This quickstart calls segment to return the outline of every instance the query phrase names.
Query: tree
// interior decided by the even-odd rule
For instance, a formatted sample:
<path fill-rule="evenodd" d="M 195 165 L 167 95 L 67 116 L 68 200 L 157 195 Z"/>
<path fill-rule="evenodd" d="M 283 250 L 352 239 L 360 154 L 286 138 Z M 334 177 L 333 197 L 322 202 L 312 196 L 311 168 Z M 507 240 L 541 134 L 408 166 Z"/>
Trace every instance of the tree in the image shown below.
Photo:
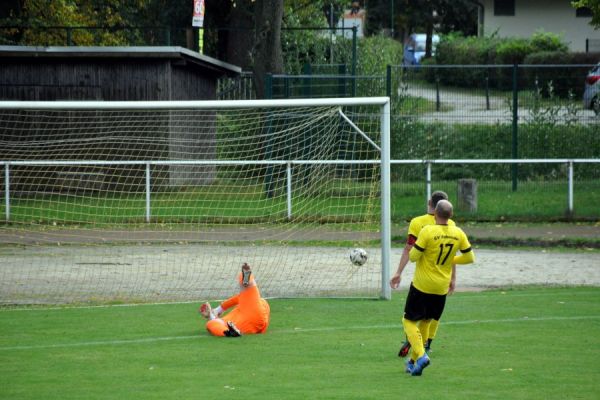
<path fill-rule="evenodd" d="M 192 4 L 190 0 L 5 0 L 0 5 L 0 24 L 27 27 L 0 31 L 0 44 L 39 45 L 129 45 L 135 43 L 158 43 L 157 39 L 148 36 L 146 30 L 139 31 L 128 29 L 132 27 L 169 26 L 172 30 L 185 31 L 191 29 Z M 253 69 L 258 98 L 264 97 L 264 85 L 266 73 L 283 73 L 283 58 L 281 44 L 281 33 L 284 5 L 282 0 L 239 0 L 224 2 L 220 0 L 206 0 L 206 25 L 214 30 L 205 30 L 211 42 L 213 54 L 223 56 L 225 60 L 244 67 Z M 308 0 L 292 0 L 293 5 L 307 6 L 311 4 Z M 323 2 L 318 0 L 319 15 L 325 23 L 321 9 Z M 50 27 L 63 27 L 56 30 Z"/>
<path fill-rule="evenodd" d="M 596 29 L 600 29 L 600 0 L 581 0 L 577 1 L 572 1 L 571 4 L 575 9 L 584 7 L 589 8 L 592 12 L 592 19 L 590 23 Z"/>
<path fill-rule="evenodd" d="M 12 0 L 3 4 L 0 9 L 0 24 L 5 25 L 27 27 L 22 29 L 18 28 L 2 31 L 2 42 L 26 45 L 67 45 L 69 40 L 75 45 L 110 45 L 125 44 L 130 40 L 124 30 L 108 30 L 72 29 L 78 27 L 119 27 L 125 25 L 138 11 L 144 7 L 148 0 L 125 1 L 121 0 L 56 0 L 52 1 L 38 0 Z"/>
<path fill-rule="evenodd" d="M 471 0 L 395 0 L 393 10 L 391 8 L 392 2 L 388 0 L 370 0 L 366 3 L 368 20 L 367 27 L 369 33 L 377 33 L 383 29 L 389 29 L 392 23 L 395 36 L 402 40 L 412 33 L 426 32 L 433 29 L 438 33 L 446 33 L 460 31 L 466 35 L 477 35 L 477 6 L 475 1 Z"/>
<path fill-rule="evenodd" d="M 253 69 L 255 90 L 258 98 L 265 98 L 265 81 L 267 73 L 283 73 L 283 60 L 281 44 L 281 27 L 283 15 L 283 0 L 257 0 L 255 4 L 255 29 L 253 59 L 254 63 Z"/>

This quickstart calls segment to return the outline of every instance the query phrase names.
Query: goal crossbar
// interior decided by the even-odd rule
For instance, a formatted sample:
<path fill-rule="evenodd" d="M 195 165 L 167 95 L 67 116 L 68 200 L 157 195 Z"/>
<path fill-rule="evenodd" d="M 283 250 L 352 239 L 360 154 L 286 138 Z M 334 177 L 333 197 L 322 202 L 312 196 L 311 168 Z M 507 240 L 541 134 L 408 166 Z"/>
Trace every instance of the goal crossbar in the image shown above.
<path fill-rule="evenodd" d="M 302 99 L 264 100 L 230 100 L 208 101 L 0 101 L 0 109 L 37 110 L 126 110 L 165 110 L 188 109 L 216 109 L 239 108 L 275 108 L 309 106 L 342 106 L 365 105 L 378 105 L 382 106 L 389 105 L 389 97 L 360 97 L 356 98 L 336 98 Z"/>

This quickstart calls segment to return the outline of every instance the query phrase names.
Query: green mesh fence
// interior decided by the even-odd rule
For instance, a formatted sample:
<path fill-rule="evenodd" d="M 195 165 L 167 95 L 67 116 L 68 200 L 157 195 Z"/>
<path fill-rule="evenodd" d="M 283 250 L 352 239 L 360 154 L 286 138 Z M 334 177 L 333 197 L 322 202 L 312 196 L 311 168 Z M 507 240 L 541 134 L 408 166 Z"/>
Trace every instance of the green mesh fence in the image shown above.
<path fill-rule="evenodd" d="M 462 179 L 474 179 L 477 183 L 479 207 L 461 215 L 466 219 L 493 220 L 552 220 L 569 218 L 596 219 L 600 217 L 600 209 L 596 206 L 600 201 L 600 165 L 597 161 L 600 157 L 600 116 L 584 105 L 585 78 L 594 65 L 459 65 L 455 66 L 423 65 L 418 67 L 388 66 L 386 76 L 353 76 L 349 73 L 333 74 L 335 66 L 304 69 L 312 74 L 272 76 L 272 92 L 274 98 L 373 96 L 387 95 L 392 99 L 391 160 L 441 160 L 576 159 L 593 161 L 576 163 L 572 169 L 572 195 L 569 199 L 568 163 L 531 163 L 439 164 L 432 168 L 431 186 L 456 194 L 458 181 Z M 423 211 L 426 190 L 424 166 L 392 165 L 392 174 L 395 184 L 394 205 L 393 218 L 400 220 Z"/>

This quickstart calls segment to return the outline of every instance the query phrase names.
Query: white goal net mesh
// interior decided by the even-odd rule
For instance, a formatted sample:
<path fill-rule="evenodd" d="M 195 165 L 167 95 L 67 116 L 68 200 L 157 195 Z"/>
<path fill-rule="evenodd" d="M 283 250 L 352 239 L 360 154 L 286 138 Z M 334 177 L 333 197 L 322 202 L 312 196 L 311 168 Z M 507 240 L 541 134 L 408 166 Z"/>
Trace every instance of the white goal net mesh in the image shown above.
<path fill-rule="evenodd" d="M 263 297 L 379 296 L 381 289 L 380 211 L 380 154 L 381 106 L 306 106 L 301 107 L 86 110 L 71 109 L 0 110 L 0 199 L 0 304 L 35 304 L 194 301 L 225 299 L 237 289 L 235 277 L 244 261 L 252 266 Z M 370 258 L 361 266 L 351 265 L 347 254 L 354 247 L 366 248 Z"/>

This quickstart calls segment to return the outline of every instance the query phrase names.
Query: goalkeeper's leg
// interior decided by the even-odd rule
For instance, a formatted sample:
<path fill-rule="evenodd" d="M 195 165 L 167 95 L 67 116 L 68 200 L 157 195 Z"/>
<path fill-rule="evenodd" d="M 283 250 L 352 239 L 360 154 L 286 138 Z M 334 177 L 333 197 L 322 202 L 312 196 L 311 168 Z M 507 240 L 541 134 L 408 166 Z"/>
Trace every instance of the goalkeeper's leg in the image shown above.
<path fill-rule="evenodd" d="M 242 335 L 241 331 L 236 327 L 235 323 L 220 318 L 216 318 L 207 322 L 206 327 L 209 332 L 213 335 L 223 337 L 223 336 L 232 337 L 238 337 Z"/>

